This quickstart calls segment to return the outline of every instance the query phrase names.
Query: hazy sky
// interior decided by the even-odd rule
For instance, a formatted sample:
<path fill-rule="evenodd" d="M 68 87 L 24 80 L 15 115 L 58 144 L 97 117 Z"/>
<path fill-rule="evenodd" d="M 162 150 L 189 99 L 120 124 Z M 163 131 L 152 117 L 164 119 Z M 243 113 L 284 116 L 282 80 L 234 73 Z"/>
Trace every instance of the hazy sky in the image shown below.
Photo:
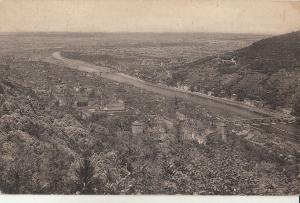
<path fill-rule="evenodd" d="M 268 33 L 282 33 L 291 31 L 300 30 L 300 1 L 286 2 L 280 1 L 226 0 L 140 0 L 0 0 L 0 32 L 25 31 L 63 31 L 106 32 L 104 31 L 115 32 L 119 31 L 126 32 L 235 32 Z"/>

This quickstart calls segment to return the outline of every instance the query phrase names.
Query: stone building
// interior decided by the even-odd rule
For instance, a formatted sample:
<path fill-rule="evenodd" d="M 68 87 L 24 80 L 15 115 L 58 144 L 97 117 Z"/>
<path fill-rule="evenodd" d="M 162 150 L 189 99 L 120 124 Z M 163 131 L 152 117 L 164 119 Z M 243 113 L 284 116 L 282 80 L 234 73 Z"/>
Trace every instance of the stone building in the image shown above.
<path fill-rule="evenodd" d="M 224 122 L 220 121 L 216 123 L 216 125 L 220 135 L 221 135 L 222 141 L 226 143 L 227 141 L 226 126 L 226 124 Z"/>
<path fill-rule="evenodd" d="M 88 97 L 78 97 L 74 103 L 76 107 L 85 107 L 89 106 L 89 101 Z"/>
<path fill-rule="evenodd" d="M 121 111 L 125 111 L 125 105 L 124 101 L 120 100 L 114 100 L 112 101 L 106 105 L 103 109 L 105 111 L 111 111 L 116 112 Z"/>
<path fill-rule="evenodd" d="M 144 133 L 144 126 L 142 122 L 138 121 L 134 121 L 132 124 L 132 132 L 133 136 L 138 136 Z"/>

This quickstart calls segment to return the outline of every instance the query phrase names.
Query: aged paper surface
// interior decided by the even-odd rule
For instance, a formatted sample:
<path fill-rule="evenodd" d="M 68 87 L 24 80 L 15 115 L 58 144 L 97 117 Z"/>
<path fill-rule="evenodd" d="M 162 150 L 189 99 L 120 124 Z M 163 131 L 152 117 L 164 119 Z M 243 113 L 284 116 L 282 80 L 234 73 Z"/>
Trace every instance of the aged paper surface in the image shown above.
<path fill-rule="evenodd" d="M 37 195 L 69 195 L 66 201 L 125 201 L 139 200 L 154 201 L 196 201 L 234 201 L 243 196 L 243 201 L 297 201 L 300 190 L 300 13 L 300 1 L 180 0 L 0 0 L 0 201 L 31 200 L 16 194 L 33 194 L 29 198 L 46 198 Z M 267 196 L 272 195 L 288 196 L 274 199 L 251 197 L 247 195 Z M 52 196 L 54 201 L 60 201 L 61 196 Z"/>

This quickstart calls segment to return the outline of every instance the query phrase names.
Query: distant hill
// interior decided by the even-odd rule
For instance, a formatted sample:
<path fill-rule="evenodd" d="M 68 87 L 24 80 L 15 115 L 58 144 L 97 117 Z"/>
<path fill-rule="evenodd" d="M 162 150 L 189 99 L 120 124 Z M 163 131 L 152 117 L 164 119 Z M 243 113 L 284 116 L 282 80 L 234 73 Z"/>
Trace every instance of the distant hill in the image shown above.
<path fill-rule="evenodd" d="M 294 99 L 296 94 L 299 90 L 300 66 L 300 31 L 295 32 L 268 38 L 258 41 L 247 47 L 223 55 L 196 61 L 195 62 L 176 67 L 172 71 L 172 80 L 168 81 L 169 85 L 184 85 L 189 86 L 192 91 L 198 91 L 205 92 L 212 91 L 216 96 L 229 97 L 236 93 L 238 99 L 242 100 L 246 98 L 259 101 L 263 104 L 273 108 L 280 107 L 292 107 L 295 102 Z"/>
<path fill-rule="evenodd" d="M 250 68 L 254 70 L 260 70 L 266 73 L 272 73 L 277 71 L 281 69 L 293 70 L 300 67 L 300 31 L 295 32 L 264 39 L 254 43 L 250 46 L 239 50 L 235 52 L 235 56 L 240 64 L 251 64 Z"/>

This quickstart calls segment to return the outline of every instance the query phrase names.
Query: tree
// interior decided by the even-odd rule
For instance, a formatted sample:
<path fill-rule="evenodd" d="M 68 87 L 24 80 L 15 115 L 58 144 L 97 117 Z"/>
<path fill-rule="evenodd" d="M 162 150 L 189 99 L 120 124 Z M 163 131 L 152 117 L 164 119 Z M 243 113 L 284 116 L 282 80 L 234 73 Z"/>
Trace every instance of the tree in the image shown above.
<path fill-rule="evenodd" d="M 8 194 L 18 194 L 20 189 L 20 176 L 19 172 L 15 167 L 11 167 L 8 171 L 7 176 L 10 177 L 3 180 L 1 182 L 3 181 L 3 183 L 2 187 L 3 191 L 4 192 Z"/>
<path fill-rule="evenodd" d="M 297 122 L 299 125 L 300 123 L 300 92 L 296 93 L 294 100 L 293 110 L 293 114 L 296 116 Z"/>
<path fill-rule="evenodd" d="M 64 89 L 64 94 L 66 101 L 66 106 L 68 111 L 71 112 L 72 112 L 72 108 L 75 100 L 74 101 L 74 96 L 70 87 L 66 87 L 65 91 Z"/>
<path fill-rule="evenodd" d="M 237 97 L 237 100 L 240 101 L 244 101 L 244 100 L 247 96 L 244 90 L 239 89 L 239 91 L 238 89 L 236 93 Z"/>
<path fill-rule="evenodd" d="M 58 194 L 63 192 L 64 183 L 63 182 L 64 175 L 63 166 L 64 161 L 63 158 L 65 158 L 61 156 L 61 152 L 57 146 L 53 144 L 52 145 L 51 153 L 49 153 L 48 162 L 49 160 L 49 166 L 47 167 L 48 171 L 47 177 L 48 175 L 49 189 L 50 193 L 54 194 L 52 193 Z"/>
<path fill-rule="evenodd" d="M 0 82 L 0 94 L 4 94 L 5 92 L 4 88 Z"/>
<path fill-rule="evenodd" d="M 8 79 L 8 77 L 9 77 L 11 72 L 10 65 L 4 64 L 0 64 L 0 73 L 3 79 Z"/>
<path fill-rule="evenodd" d="M 77 182 L 77 191 L 78 191 L 82 194 L 93 194 L 94 192 L 93 188 L 94 184 L 94 177 L 93 179 L 94 173 L 94 168 L 91 163 L 89 159 L 85 158 L 84 159 L 80 166 L 78 170 L 76 170 Z"/>

